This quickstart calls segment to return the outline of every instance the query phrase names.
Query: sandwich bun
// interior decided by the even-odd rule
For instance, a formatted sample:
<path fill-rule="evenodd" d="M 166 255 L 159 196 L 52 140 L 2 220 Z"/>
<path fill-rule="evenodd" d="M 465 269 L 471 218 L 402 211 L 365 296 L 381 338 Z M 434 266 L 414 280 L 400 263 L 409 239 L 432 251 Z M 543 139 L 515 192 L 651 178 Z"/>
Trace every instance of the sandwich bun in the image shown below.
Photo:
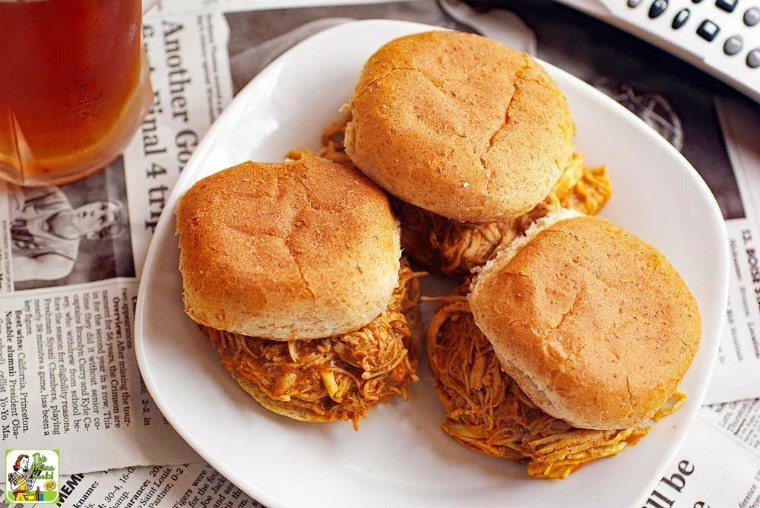
<path fill-rule="evenodd" d="M 521 245 L 506 251 L 482 268 L 472 284 L 468 300 L 476 324 L 491 343 L 503 369 L 536 405 L 546 413 L 581 429 L 620 429 L 639 425 L 652 417 L 673 394 L 697 351 L 701 335 L 701 320 L 695 299 L 680 276 L 660 252 L 633 235 L 602 219 L 594 217 L 557 218 L 556 222 L 548 219 L 535 227 Z"/>
<path fill-rule="evenodd" d="M 330 336 L 354 330 L 368 323 L 384 311 L 398 282 L 400 263 L 399 229 L 385 194 L 357 170 L 316 157 L 305 157 L 297 161 L 281 163 L 246 162 L 210 176 L 196 183 L 180 200 L 176 213 L 185 309 L 188 315 L 201 325 L 240 334 L 277 340 L 308 339 Z"/>
<path fill-rule="evenodd" d="M 489 222 L 514 218 L 528 211 L 545 198 L 571 159 L 575 129 L 567 101 L 552 78 L 531 56 L 479 35 L 457 32 L 433 31 L 398 38 L 381 47 L 366 63 L 349 104 L 350 119 L 345 132 L 345 149 L 355 165 L 382 187 L 402 200 L 452 220 L 471 222 Z"/>

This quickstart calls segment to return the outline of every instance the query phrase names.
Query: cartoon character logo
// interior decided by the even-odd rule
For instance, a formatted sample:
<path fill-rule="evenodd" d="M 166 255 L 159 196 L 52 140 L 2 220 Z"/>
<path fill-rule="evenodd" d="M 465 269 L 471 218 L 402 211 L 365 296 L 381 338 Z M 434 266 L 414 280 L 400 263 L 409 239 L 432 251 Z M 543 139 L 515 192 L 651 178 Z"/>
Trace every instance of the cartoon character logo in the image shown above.
<path fill-rule="evenodd" d="M 15 501 L 27 501 L 26 495 L 28 491 L 33 490 L 35 481 L 32 477 L 32 471 L 29 465 L 29 456 L 26 454 L 19 454 L 16 459 L 13 465 L 13 472 L 8 474 L 8 482 Z"/>
<path fill-rule="evenodd" d="M 45 504 L 58 502 L 59 496 L 56 488 L 58 484 L 58 450 L 6 450 L 5 461 L 7 474 L 6 491 L 4 502 L 37 503 Z"/>

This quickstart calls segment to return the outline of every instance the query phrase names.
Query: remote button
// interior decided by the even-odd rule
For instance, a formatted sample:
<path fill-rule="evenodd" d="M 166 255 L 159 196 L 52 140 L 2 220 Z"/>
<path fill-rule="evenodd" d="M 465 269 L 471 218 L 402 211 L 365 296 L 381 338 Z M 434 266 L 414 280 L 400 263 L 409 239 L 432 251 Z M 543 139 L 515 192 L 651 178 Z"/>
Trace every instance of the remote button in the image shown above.
<path fill-rule="evenodd" d="M 682 27 L 686 23 L 689 18 L 691 13 L 688 8 L 683 8 L 677 12 L 673 19 L 672 24 L 672 29 L 678 29 Z"/>
<path fill-rule="evenodd" d="M 738 0 L 716 0 L 716 6 L 721 9 L 727 12 L 733 12 L 736 7 L 738 3 Z"/>
<path fill-rule="evenodd" d="M 751 7 L 745 11 L 743 18 L 744 24 L 747 26 L 754 26 L 760 22 L 760 8 L 756 7 Z"/>
<path fill-rule="evenodd" d="M 713 22 L 709 20 L 704 20 L 699 26 L 697 30 L 697 34 L 704 39 L 709 42 L 713 41 L 719 32 L 720 30 L 719 26 Z"/>
<path fill-rule="evenodd" d="M 642 1 L 643 0 L 627 0 L 627 3 L 628 7 L 633 8 L 637 7 Z"/>
<path fill-rule="evenodd" d="M 756 68 L 760 67 L 760 47 L 749 52 L 746 61 L 747 65 L 751 68 Z"/>
<path fill-rule="evenodd" d="M 650 19 L 654 19 L 658 17 L 665 12 L 668 6 L 668 0 L 654 0 L 649 9 L 648 16 Z"/>
<path fill-rule="evenodd" d="M 736 35 L 726 39 L 723 48 L 725 54 L 731 56 L 736 55 L 742 49 L 743 45 L 743 41 L 742 36 Z"/>

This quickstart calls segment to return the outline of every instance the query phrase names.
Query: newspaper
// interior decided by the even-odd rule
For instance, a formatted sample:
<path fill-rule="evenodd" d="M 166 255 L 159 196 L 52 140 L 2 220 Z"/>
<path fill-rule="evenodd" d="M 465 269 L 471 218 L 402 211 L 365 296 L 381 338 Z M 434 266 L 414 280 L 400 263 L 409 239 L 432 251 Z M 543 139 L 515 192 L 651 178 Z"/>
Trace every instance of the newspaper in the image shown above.
<path fill-rule="evenodd" d="M 488 35 L 505 39 L 571 72 L 608 93 L 639 114 L 694 163 L 718 199 L 729 232 L 732 267 L 728 322 L 707 400 L 677 456 L 641 506 L 760 506 L 760 303 L 759 228 L 760 208 L 760 107 L 674 59 L 630 38 L 618 42 L 619 32 L 553 3 L 511 2 L 512 12 L 478 13 L 461 4 L 428 0 L 343 6 L 347 2 L 279 1 L 277 7 L 248 0 L 164 0 L 144 18 L 144 39 L 154 91 L 154 104 L 130 146 L 106 170 L 82 181 L 59 187 L 31 190 L 0 183 L 0 435 L 5 449 L 59 449 L 61 506 L 254 506 L 258 504 L 204 462 L 176 433 L 158 411 L 141 380 L 134 355 L 132 326 L 138 285 L 151 237 L 171 188 L 206 131 L 240 88 L 277 55 L 312 33 L 353 18 L 396 18 L 473 31 L 485 19 Z M 66 273 L 40 271 L 29 276 L 22 267 L 12 227 L 19 213 L 44 213 L 27 205 L 36 199 L 72 209 L 94 202 L 117 201 L 128 218 L 119 230 L 103 238 L 81 239 Z M 652 75 L 641 77 L 641 55 L 656 64 Z M 468 17 L 452 17 L 452 4 Z M 637 46 L 623 51 L 616 44 Z"/>
<path fill-rule="evenodd" d="M 0 193 L 8 206 L 1 207 L 4 244 L 2 260 L 4 293 L 0 297 L 1 326 L 0 331 L 0 393 L 6 396 L 6 411 L 0 412 L 3 441 L 7 448 L 61 449 L 63 472 L 75 473 L 145 464 L 173 464 L 200 460 L 164 420 L 143 385 L 134 354 L 132 329 L 139 278 L 150 239 L 168 193 L 204 133 L 232 97 L 227 51 L 226 22 L 221 14 L 196 12 L 144 18 L 144 40 L 154 92 L 153 104 L 140 129 L 122 157 L 100 173 L 86 180 L 59 187 L 24 189 L 0 183 Z M 20 268 L 27 254 L 33 255 L 9 225 L 22 216 L 29 221 L 38 220 L 60 209 L 72 210 L 108 200 L 122 203 L 129 213 L 120 234 L 79 241 L 69 273 L 51 275 L 41 268 L 30 274 Z"/>
<path fill-rule="evenodd" d="M 760 397 L 760 235 L 758 220 L 760 216 L 760 152 L 756 141 L 760 138 L 760 117 L 756 108 L 749 108 L 744 104 L 727 100 L 718 100 L 717 112 L 725 137 L 728 153 L 738 186 L 740 203 L 744 211 L 742 216 L 726 220 L 732 261 L 729 299 L 727 311 L 727 322 L 714 375 L 707 396 L 707 402 L 720 402 Z"/>
<path fill-rule="evenodd" d="M 176 507 L 185 506 L 202 508 L 245 508 L 263 506 L 244 493 L 206 463 L 198 463 L 170 466 L 130 467 L 105 472 L 77 473 L 60 476 L 60 506 L 68 506 L 76 508 L 151 508 L 163 506 Z M 18 504 L 19 508 L 30 504 Z M 0 495 L 4 495 L 1 486 Z M 46 506 L 41 504 L 32 506 Z"/>

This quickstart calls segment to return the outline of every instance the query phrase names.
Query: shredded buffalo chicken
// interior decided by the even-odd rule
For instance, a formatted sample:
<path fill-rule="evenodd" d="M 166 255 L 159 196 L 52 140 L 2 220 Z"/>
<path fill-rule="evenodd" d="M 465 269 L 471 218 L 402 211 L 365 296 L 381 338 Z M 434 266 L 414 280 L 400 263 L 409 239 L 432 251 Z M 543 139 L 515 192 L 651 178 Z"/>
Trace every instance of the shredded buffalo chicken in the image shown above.
<path fill-rule="evenodd" d="M 448 275 L 463 275 L 484 264 L 493 257 L 500 248 L 525 232 L 532 223 L 559 207 L 570 208 L 588 215 L 596 215 L 607 202 L 611 194 L 609 177 L 606 167 L 592 168 L 585 166 L 582 155 L 576 152 L 544 201 L 515 220 L 489 223 L 475 223 L 454 221 L 391 197 L 391 201 L 401 225 L 401 244 L 406 254 L 413 258 L 431 272 Z M 345 128 L 349 118 L 345 117 L 324 129 L 321 140 L 322 148 L 317 155 L 344 165 L 352 165 L 351 159 L 346 155 L 343 143 Z M 286 155 L 292 159 L 297 159 L 309 151 L 295 150 Z"/>
<path fill-rule="evenodd" d="M 584 214 L 593 215 L 598 213 L 610 197 L 610 182 L 606 167 L 594 168 L 585 167 L 581 154 L 574 154 L 571 161 L 545 200 L 533 209 L 514 220 L 488 223 L 474 223 L 453 221 L 399 200 L 392 200 L 401 224 L 402 246 L 408 254 L 433 272 L 449 275 L 467 274 L 475 267 L 481 266 L 493 257 L 500 248 L 510 243 L 515 237 L 523 234 L 532 223 L 559 207 L 572 208 Z"/>
<path fill-rule="evenodd" d="M 344 140 L 346 126 L 350 119 L 350 115 L 344 115 L 341 119 L 327 126 L 322 132 L 321 141 L 322 148 L 316 152 L 304 149 L 298 149 L 292 150 L 286 154 L 286 158 L 297 160 L 306 155 L 314 155 L 314 154 L 340 164 L 353 167 L 353 164 L 349 156 L 345 153 Z"/>
<path fill-rule="evenodd" d="M 427 330 L 427 350 L 430 366 L 436 381 L 435 389 L 446 410 L 447 419 L 442 426 L 442 430 L 462 445 L 488 455 L 524 462 L 531 477 L 543 479 L 562 479 L 583 466 L 597 459 L 617 454 L 628 445 L 634 445 L 649 432 L 649 427 L 637 427 L 610 431 L 579 429 L 546 414 L 533 404 L 514 381 L 503 372 L 490 343 L 476 326 L 466 300 L 461 294 L 444 297 Z M 676 410 L 685 401 L 685 395 L 676 392 L 667 407 L 661 409 L 653 419 L 657 420 Z"/>
<path fill-rule="evenodd" d="M 278 404 L 288 403 L 288 414 L 300 414 L 302 419 L 315 421 L 352 420 L 356 430 L 359 418 L 365 416 L 370 407 L 395 395 L 407 398 L 406 385 L 419 379 L 416 374 L 418 350 L 413 329 L 409 322 L 418 319 L 419 284 L 417 279 L 421 274 L 413 271 L 403 262 L 399 274 L 399 285 L 394 292 L 386 310 L 364 327 L 352 332 L 320 339 L 306 340 L 276 341 L 208 328 L 204 330 L 221 356 L 225 367 L 236 379 L 254 385 L 261 394 Z"/>

